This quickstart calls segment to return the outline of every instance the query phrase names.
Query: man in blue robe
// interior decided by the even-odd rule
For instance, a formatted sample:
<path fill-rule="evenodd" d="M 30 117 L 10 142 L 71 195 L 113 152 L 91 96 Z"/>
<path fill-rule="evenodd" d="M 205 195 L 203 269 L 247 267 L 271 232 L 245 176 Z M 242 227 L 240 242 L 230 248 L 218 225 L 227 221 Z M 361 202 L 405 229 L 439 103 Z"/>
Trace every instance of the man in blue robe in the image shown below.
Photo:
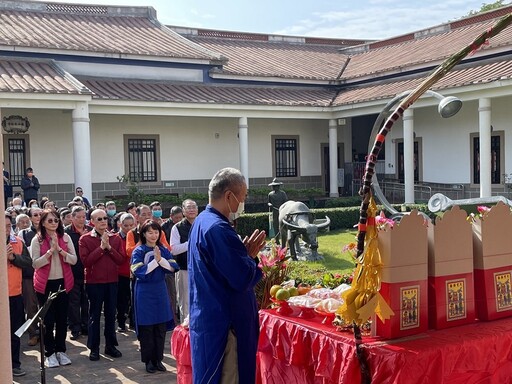
<path fill-rule="evenodd" d="M 255 383 L 256 355 L 259 329 L 258 310 L 253 286 L 262 278 L 262 271 L 259 269 L 257 255 L 265 243 L 265 232 L 257 230 L 249 237 L 242 241 L 233 228 L 232 223 L 243 211 L 247 188 L 244 176 L 237 169 L 226 168 L 216 172 L 209 185 L 209 203 L 205 210 L 197 217 L 192 227 L 189 239 L 188 255 L 190 320 L 190 330 L 193 380 L 195 384 L 204 383 L 237 382 L 245 384 Z"/>

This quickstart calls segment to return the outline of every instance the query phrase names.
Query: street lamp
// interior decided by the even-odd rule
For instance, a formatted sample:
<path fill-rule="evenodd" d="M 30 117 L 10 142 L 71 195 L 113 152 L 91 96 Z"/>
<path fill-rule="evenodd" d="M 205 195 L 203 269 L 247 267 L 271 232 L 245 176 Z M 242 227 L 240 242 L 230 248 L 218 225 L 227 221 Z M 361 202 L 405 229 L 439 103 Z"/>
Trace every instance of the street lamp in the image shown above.
<path fill-rule="evenodd" d="M 445 97 L 438 93 L 430 90 L 428 90 L 424 93 L 439 100 L 438 113 L 444 118 L 448 118 L 453 116 L 458 113 L 462 106 L 462 101 L 456 97 L 452 96 Z M 411 89 L 397 95 L 387 103 L 383 109 L 379 114 L 373 126 L 370 136 L 368 150 L 370 154 L 376 137 L 388 112 L 400 101 L 413 92 Z M 378 182 L 377 173 L 375 172 L 372 177 L 372 186 L 375 194 L 378 199 L 392 215 L 396 215 L 401 213 L 393 208 L 384 195 Z"/>

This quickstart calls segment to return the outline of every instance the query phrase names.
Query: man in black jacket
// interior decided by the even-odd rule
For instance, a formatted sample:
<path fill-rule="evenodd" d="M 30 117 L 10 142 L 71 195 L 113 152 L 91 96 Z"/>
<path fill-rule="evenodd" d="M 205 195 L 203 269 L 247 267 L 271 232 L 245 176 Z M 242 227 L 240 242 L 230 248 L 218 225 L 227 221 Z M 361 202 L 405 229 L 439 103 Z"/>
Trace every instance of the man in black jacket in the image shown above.
<path fill-rule="evenodd" d="M 33 170 L 30 166 L 29 168 L 27 168 L 24 176 L 21 181 L 21 188 L 23 191 L 23 196 L 25 203 L 28 208 L 29 202 L 34 199 L 38 202 L 38 192 L 40 188 L 40 184 L 36 176 L 34 176 Z"/>
<path fill-rule="evenodd" d="M 72 223 L 65 228 L 65 232 L 69 235 L 75 247 L 77 258 L 77 263 L 71 266 L 74 278 L 74 285 L 72 289 L 69 293 L 68 320 L 68 325 L 71 332 L 70 340 L 75 340 L 79 338 L 81 334 L 87 335 L 88 329 L 88 302 L 84 282 L 84 267 L 80 258 L 79 249 L 79 240 L 82 235 L 90 231 L 93 227 L 86 225 L 86 209 L 82 206 L 74 206 L 71 211 Z"/>

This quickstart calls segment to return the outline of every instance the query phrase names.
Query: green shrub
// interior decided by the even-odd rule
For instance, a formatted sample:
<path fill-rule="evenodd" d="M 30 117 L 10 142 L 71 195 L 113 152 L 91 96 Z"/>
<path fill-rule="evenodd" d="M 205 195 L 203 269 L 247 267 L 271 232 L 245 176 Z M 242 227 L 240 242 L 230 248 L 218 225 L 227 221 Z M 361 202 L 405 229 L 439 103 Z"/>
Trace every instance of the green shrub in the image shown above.
<path fill-rule="evenodd" d="M 325 201 L 325 207 L 327 208 L 344 207 L 357 207 L 361 205 L 361 198 L 358 196 L 348 196 L 350 197 L 346 197 L 332 198 Z"/>
<path fill-rule="evenodd" d="M 312 267 L 311 263 L 300 261 L 289 261 L 288 264 L 288 279 L 293 279 L 297 285 L 301 283 L 306 283 L 312 285 L 322 282 L 324 275 L 328 272 L 326 268 L 322 266 Z"/>

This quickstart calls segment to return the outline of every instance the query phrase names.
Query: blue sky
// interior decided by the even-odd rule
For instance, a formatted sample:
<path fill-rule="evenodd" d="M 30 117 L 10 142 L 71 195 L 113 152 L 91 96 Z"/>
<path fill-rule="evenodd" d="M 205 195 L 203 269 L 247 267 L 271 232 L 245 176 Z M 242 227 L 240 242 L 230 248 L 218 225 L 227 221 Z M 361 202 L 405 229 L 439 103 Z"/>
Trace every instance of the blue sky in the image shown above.
<path fill-rule="evenodd" d="M 165 24 L 201 28 L 264 33 L 338 38 L 379 39 L 391 37 L 437 25 L 462 17 L 472 10 L 477 10 L 485 3 L 493 3 L 493 0 L 412 0 L 408 1 L 396 0 L 262 0 L 255 1 L 235 0 L 150 0 L 143 1 L 136 0 L 52 0 L 56 2 L 97 4 L 110 5 L 149 5 L 156 9 L 158 19 Z"/>

